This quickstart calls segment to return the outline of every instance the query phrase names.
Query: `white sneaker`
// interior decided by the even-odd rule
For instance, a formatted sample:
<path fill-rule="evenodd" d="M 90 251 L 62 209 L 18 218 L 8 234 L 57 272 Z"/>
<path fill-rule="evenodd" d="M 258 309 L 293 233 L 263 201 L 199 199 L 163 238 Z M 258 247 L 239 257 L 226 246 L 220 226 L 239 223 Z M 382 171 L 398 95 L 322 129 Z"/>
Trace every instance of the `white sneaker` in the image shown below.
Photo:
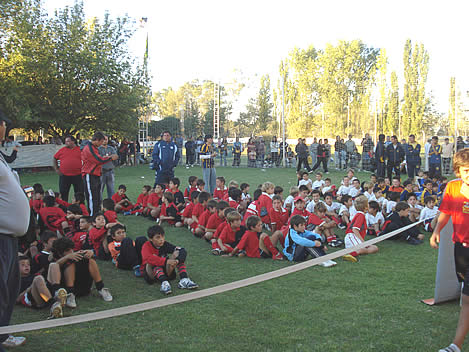
<path fill-rule="evenodd" d="M 171 286 L 169 282 L 168 281 L 164 281 L 161 283 L 160 292 L 161 292 L 166 295 L 168 295 L 172 293 Z"/>
<path fill-rule="evenodd" d="M 179 281 L 178 286 L 179 289 L 189 289 L 187 290 L 195 289 L 199 287 L 198 285 L 188 278 L 184 278 Z"/>
<path fill-rule="evenodd" d="M 63 312 L 62 305 L 60 301 L 55 301 L 51 307 L 50 312 L 50 318 L 59 318 L 63 317 Z"/>
<path fill-rule="evenodd" d="M 452 344 L 447 347 L 443 349 L 440 349 L 439 352 L 461 352 L 461 351 L 458 347 L 458 346 L 452 343 Z"/>
<path fill-rule="evenodd" d="M 323 267 L 331 267 L 337 265 L 337 263 L 331 260 L 328 260 L 320 264 Z"/>
<path fill-rule="evenodd" d="M 7 347 L 7 348 L 11 347 L 15 347 L 23 345 L 25 343 L 26 339 L 25 337 L 14 337 L 13 335 L 9 335 L 7 339 L 2 344 L 3 347 Z"/>
<path fill-rule="evenodd" d="M 56 301 L 60 302 L 60 303 L 63 308 L 66 304 L 67 298 L 67 293 L 65 289 L 63 288 L 59 288 L 55 293 L 54 299 L 55 297 Z"/>
<path fill-rule="evenodd" d="M 76 308 L 77 306 L 75 298 L 75 295 L 72 293 L 71 293 L 67 295 L 66 302 L 66 306 L 70 308 Z"/>
<path fill-rule="evenodd" d="M 109 289 L 107 288 L 103 288 L 97 292 L 100 294 L 104 301 L 109 302 L 110 302 L 114 299 L 113 298 L 111 294 Z"/>

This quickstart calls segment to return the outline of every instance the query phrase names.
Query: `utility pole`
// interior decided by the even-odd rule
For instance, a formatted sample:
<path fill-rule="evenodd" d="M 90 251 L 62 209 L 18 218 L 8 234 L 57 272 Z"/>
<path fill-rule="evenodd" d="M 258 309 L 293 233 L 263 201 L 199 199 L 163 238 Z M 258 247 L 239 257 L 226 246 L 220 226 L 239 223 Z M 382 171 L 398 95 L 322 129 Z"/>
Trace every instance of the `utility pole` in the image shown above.
<path fill-rule="evenodd" d="M 283 134 L 282 138 L 283 144 L 282 143 L 283 149 L 283 164 L 285 168 L 287 165 L 286 146 L 286 142 L 285 123 L 285 100 L 284 96 L 285 92 L 285 85 L 286 73 L 282 78 L 283 83 L 282 86 L 282 134 Z"/>
<path fill-rule="evenodd" d="M 219 83 L 214 83 L 214 106 L 213 127 L 213 135 L 214 139 L 218 140 L 220 136 L 220 87 Z"/>

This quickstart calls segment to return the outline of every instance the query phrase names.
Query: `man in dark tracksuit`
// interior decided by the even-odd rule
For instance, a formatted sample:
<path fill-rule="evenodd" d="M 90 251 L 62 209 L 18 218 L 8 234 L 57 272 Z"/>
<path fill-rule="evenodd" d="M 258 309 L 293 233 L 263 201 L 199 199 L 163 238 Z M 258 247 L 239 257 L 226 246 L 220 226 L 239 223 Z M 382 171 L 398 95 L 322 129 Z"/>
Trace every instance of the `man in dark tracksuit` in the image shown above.
<path fill-rule="evenodd" d="M 378 138 L 378 142 L 376 146 L 375 153 L 375 159 L 377 167 L 377 177 L 382 178 L 386 177 L 385 176 L 385 167 L 386 153 L 386 149 L 384 143 L 385 139 L 385 135 L 384 134 L 380 134 Z"/>
<path fill-rule="evenodd" d="M 387 175 L 390 180 L 392 179 L 393 169 L 397 177 L 400 177 L 400 165 L 404 159 L 404 152 L 401 145 L 398 141 L 397 136 L 391 136 L 391 143 L 386 147 L 387 167 Z"/>
<path fill-rule="evenodd" d="M 120 157 L 115 154 L 108 156 L 100 156 L 98 148 L 103 145 L 106 136 L 101 132 L 96 132 L 93 136 L 91 142 L 87 143 L 81 152 L 82 166 L 81 172 L 85 189 L 85 193 L 88 203 L 88 207 L 90 210 L 90 216 L 93 216 L 100 211 L 101 203 L 101 184 L 102 164 L 116 160 Z"/>
<path fill-rule="evenodd" d="M 308 158 L 309 153 L 308 152 L 308 148 L 304 142 L 305 141 L 301 138 L 298 139 L 298 144 L 296 145 L 295 150 L 298 159 L 297 164 L 297 171 L 299 171 L 300 170 L 302 165 L 304 164 L 305 169 L 309 172 L 313 170 L 309 167 Z"/>
<path fill-rule="evenodd" d="M 420 144 L 416 143 L 414 135 L 409 135 L 409 142 L 405 148 L 405 153 L 407 168 L 408 178 L 413 180 L 413 179 L 418 173 L 420 169 L 421 164 L 421 160 L 420 155 L 421 148 Z"/>
<path fill-rule="evenodd" d="M 174 167 L 176 167 L 179 161 L 181 152 L 179 152 L 178 147 L 175 142 L 170 141 L 172 137 L 170 131 L 164 131 L 162 135 L 162 139 L 155 143 L 152 155 L 152 164 L 155 171 L 155 184 L 169 184 L 169 180 L 174 177 Z"/>
<path fill-rule="evenodd" d="M 9 167 L 2 154 L 0 154 L 0 238 L 0 327 L 4 326 L 8 326 L 17 297 L 18 297 L 20 285 L 20 279 L 18 259 L 18 242 L 17 237 L 23 236 L 27 232 L 30 218 L 29 202 L 23 190 L 20 185 L 18 175 Z M 3 347 L 12 347 L 20 345 L 25 342 L 25 338 L 21 337 L 14 337 L 3 333 L 0 337 L 0 351 L 4 351 Z M 11 126 L 11 122 L 6 117 L 2 111 L 0 111 L 0 143 L 4 140 L 7 131 Z"/>

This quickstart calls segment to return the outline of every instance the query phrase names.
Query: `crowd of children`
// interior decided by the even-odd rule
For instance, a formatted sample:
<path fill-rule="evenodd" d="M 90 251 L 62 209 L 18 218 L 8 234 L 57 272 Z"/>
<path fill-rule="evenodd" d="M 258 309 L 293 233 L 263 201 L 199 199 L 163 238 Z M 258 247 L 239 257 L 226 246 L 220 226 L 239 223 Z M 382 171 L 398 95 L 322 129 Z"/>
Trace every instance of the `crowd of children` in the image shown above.
<path fill-rule="evenodd" d="M 420 173 L 416 181 L 407 180 L 401 185 L 399 178 L 381 179 L 372 174 L 369 180 L 362 182 L 355 177 L 353 170 L 349 170 L 339 185 L 333 185 L 330 178 L 323 179 L 318 171 L 313 182 L 305 171 L 298 173 L 298 184 L 289 189 L 289 195 L 284 198 L 283 189 L 269 182 L 258 185 L 251 197 L 249 184 L 230 181 L 226 186 L 224 177 L 217 177 L 213 196 L 204 190 L 204 182 L 193 175 L 184 191 L 180 189 L 180 179 L 172 178 L 167 185 L 144 186 L 135 203 L 126 196 L 126 185 L 120 185 L 112 198 L 103 200 L 102 211 L 91 218 L 84 203 L 84 194 L 76 193 L 71 203 L 64 202 L 53 190 L 44 191 L 40 183 L 28 188 L 32 217 L 30 229 L 20 242 L 21 253 L 20 262 L 22 287 L 18 302 L 30 307 L 49 307 L 53 317 L 62 317 L 64 307 L 76 308 L 76 297 L 89 294 L 93 284 L 104 301 L 112 301 L 112 295 L 104 285 L 96 260 L 109 260 L 119 269 L 133 271 L 135 276 L 142 277 L 150 284 L 159 282 L 162 294 L 172 293 L 170 281 L 179 275 L 178 287 L 182 289 L 194 289 L 199 286 L 189 278 L 185 264 L 187 253 L 185 249 L 167 242 L 162 224 L 178 227 L 186 227 L 195 238 L 204 239 L 213 255 L 231 257 L 271 258 L 277 260 L 301 261 L 324 256 L 329 246 L 351 248 L 365 241 L 365 236 L 385 234 L 422 219 L 424 230 L 430 232 L 435 228 L 439 204 L 447 181 L 445 177 L 431 178 L 425 173 Z M 117 218 L 117 213 L 145 217 L 155 222 L 149 228 L 146 235 L 132 240 L 126 236 L 126 227 Z M 423 236 L 417 226 L 394 236 L 414 245 L 422 243 Z M 379 247 L 372 245 L 343 256 L 344 260 L 357 262 L 360 255 L 376 253 Z M 320 264 L 325 267 L 335 266 L 336 262 L 328 260 Z M 337 228 L 346 230 L 342 240 L 337 233 Z"/>

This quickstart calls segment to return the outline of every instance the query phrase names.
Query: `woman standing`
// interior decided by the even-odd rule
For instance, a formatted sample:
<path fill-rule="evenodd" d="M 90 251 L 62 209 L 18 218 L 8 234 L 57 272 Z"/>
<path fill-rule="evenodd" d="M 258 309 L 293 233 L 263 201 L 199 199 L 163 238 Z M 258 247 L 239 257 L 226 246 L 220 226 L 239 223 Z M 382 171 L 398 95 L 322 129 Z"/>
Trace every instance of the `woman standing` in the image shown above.
<path fill-rule="evenodd" d="M 226 161 L 227 155 L 227 140 L 225 136 L 219 143 L 218 147 L 220 156 L 220 166 L 227 166 L 227 159 Z"/>
<path fill-rule="evenodd" d="M 256 146 L 252 138 L 250 138 L 247 145 L 248 161 L 248 167 L 255 167 L 256 165 Z"/>
<path fill-rule="evenodd" d="M 279 144 L 276 136 L 273 136 L 273 137 L 270 143 L 271 156 L 271 160 L 272 166 L 274 165 L 278 167 L 279 166 L 278 162 L 279 148 Z"/>

